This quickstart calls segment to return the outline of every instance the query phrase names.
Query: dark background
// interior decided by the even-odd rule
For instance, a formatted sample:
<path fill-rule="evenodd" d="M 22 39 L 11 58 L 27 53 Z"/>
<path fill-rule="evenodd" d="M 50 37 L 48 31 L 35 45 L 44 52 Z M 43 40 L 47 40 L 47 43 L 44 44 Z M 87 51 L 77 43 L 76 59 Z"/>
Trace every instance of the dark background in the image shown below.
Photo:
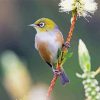
<path fill-rule="evenodd" d="M 19 57 L 27 63 L 27 68 L 30 74 L 34 84 L 43 83 L 49 85 L 52 78 L 52 73 L 50 69 L 47 64 L 44 63 L 41 59 L 37 51 L 35 50 L 34 45 L 34 40 L 36 32 L 33 28 L 26 26 L 30 24 L 31 24 L 38 19 L 42 17 L 45 17 L 50 18 L 56 22 L 63 34 L 65 38 L 69 30 L 70 24 L 70 19 L 71 15 L 69 14 L 63 13 L 59 13 L 59 9 L 58 4 L 61 0 L 0 0 L 0 54 L 7 50 L 11 50 L 16 53 Z M 82 71 L 79 66 L 78 59 L 78 41 L 80 37 L 85 43 L 86 44 L 91 56 L 92 68 L 92 70 L 96 70 L 100 64 L 100 8 L 99 7 L 100 1 L 98 0 L 95 1 L 98 2 L 98 9 L 92 17 L 93 18 L 86 18 L 90 21 L 88 22 L 83 18 L 79 18 L 77 19 L 76 28 L 75 27 L 73 38 L 71 42 L 71 47 L 68 51 L 73 52 L 73 54 L 72 58 L 65 62 L 64 68 L 70 79 L 70 84 L 64 87 L 61 85 L 59 81 L 57 81 L 55 88 L 53 92 L 53 93 L 55 100 L 84 100 L 84 92 L 81 80 L 76 77 L 76 72 L 82 73 Z M 2 67 L 0 67 L 0 100 L 11 100 L 10 96 L 6 90 L 3 85 L 3 76 Z M 100 80 L 100 79 L 97 75 L 97 79 Z"/>

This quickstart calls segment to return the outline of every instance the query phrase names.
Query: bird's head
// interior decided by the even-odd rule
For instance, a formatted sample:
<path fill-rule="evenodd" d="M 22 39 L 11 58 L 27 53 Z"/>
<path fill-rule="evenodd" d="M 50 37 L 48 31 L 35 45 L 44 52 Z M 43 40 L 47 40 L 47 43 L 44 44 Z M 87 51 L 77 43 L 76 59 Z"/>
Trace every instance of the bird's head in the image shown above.
<path fill-rule="evenodd" d="M 39 19 L 35 22 L 34 23 L 29 25 L 30 26 L 34 27 L 37 31 L 38 32 L 42 32 L 51 31 L 55 29 L 56 27 L 57 29 L 57 25 L 50 19 L 46 18 L 42 18 L 40 19 Z"/>

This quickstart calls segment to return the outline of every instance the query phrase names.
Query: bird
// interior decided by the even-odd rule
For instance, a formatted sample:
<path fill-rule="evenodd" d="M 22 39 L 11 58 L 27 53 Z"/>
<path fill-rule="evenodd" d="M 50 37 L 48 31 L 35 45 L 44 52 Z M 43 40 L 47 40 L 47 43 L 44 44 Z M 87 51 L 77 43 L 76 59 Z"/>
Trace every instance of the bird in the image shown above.
<path fill-rule="evenodd" d="M 59 71 L 53 67 L 56 67 L 57 57 L 58 50 L 61 49 L 64 43 L 64 39 L 62 34 L 59 28 L 56 23 L 52 20 L 48 18 L 41 18 L 39 19 L 32 24 L 28 25 L 36 29 L 35 42 L 35 46 L 36 50 L 37 50 L 44 61 L 51 67 L 54 74 L 59 74 L 60 78 L 62 84 L 64 85 L 68 83 L 69 83 L 69 81 L 68 77 L 65 72 L 63 68 L 61 66 L 61 71 Z"/>

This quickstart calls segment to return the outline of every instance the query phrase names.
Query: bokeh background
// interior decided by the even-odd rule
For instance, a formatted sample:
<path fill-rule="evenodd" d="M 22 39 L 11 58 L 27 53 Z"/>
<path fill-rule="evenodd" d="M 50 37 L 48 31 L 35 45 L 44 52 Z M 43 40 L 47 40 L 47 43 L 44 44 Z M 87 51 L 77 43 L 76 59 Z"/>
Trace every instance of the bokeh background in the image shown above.
<path fill-rule="evenodd" d="M 31 90 L 30 97 L 33 96 L 33 99 L 26 99 L 29 100 L 45 100 L 43 99 L 38 99 L 39 95 L 38 94 L 39 92 L 41 98 L 46 93 L 51 80 L 53 76 L 52 73 L 51 69 L 44 62 L 40 57 L 37 51 L 35 50 L 34 45 L 34 40 L 36 32 L 33 28 L 26 26 L 32 23 L 38 19 L 42 17 L 45 17 L 53 19 L 57 24 L 62 32 L 65 38 L 69 30 L 70 24 L 70 19 L 71 15 L 69 13 L 69 15 L 65 13 L 59 13 L 59 9 L 58 4 L 61 0 L 0 0 L 0 100 L 15 100 L 21 96 L 25 98 L 26 94 L 25 90 L 26 91 Z M 96 0 L 97 3 L 98 1 L 98 9 L 92 17 L 93 18 L 86 18 L 90 21 L 88 22 L 83 18 L 79 18 L 77 21 L 76 26 L 71 44 L 71 48 L 68 51 L 73 52 L 73 56 L 65 63 L 64 68 L 70 79 L 70 84 L 64 87 L 60 84 L 59 80 L 58 80 L 54 89 L 52 95 L 53 100 L 84 100 L 85 97 L 83 87 L 81 83 L 81 80 L 76 77 L 76 72 L 82 73 L 82 72 L 79 66 L 78 59 L 78 41 L 80 37 L 85 43 L 86 44 L 91 56 L 92 68 L 92 70 L 96 70 L 100 64 L 100 5 L 100 0 Z M 100 76 L 97 76 L 97 79 L 100 80 Z"/>

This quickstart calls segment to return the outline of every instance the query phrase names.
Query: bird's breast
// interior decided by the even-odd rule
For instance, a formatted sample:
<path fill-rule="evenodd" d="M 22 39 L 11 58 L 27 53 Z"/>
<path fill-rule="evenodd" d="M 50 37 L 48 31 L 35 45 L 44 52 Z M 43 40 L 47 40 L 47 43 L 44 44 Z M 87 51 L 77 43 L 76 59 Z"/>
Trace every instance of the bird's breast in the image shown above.
<path fill-rule="evenodd" d="M 35 47 L 39 52 L 43 59 L 45 59 L 47 62 L 47 60 L 52 63 L 57 59 L 57 52 L 60 47 L 61 49 L 62 44 L 63 43 L 59 41 L 60 37 L 58 34 L 56 37 L 56 34 L 51 34 L 45 33 L 47 34 L 43 33 L 45 34 L 40 33 L 42 34 L 36 34 L 35 39 Z M 59 39 L 56 38 L 59 37 Z"/>

